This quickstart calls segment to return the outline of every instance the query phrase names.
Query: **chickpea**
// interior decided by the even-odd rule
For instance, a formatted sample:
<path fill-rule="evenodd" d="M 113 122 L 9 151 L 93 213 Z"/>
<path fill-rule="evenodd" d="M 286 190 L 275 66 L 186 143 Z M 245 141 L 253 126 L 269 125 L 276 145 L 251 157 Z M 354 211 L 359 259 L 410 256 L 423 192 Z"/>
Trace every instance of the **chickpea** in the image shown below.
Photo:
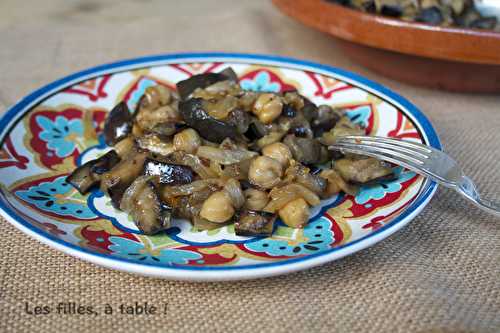
<path fill-rule="evenodd" d="M 286 204 L 284 207 L 279 210 L 279 215 L 283 222 L 287 225 L 294 228 L 302 228 L 307 222 L 309 218 L 309 208 L 306 201 L 302 198 L 298 198 Z"/>
<path fill-rule="evenodd" d="M 245 207 L 250 210 L 255 210 L 259 211 L 263 209 L 267 204 L 269 202 L 269 198 L 267 193 L 256 189 L 251 188 L 244 191 L 245 199 L 246 199 L 245 203 Z"/>
<path fill-rule="evenodd" d="M 274 94 L 266 93 L 259 96 L 256 101 L 253 108 L 253 112 L 263 124 L 268 124 L 280 116 L 283 107 L 283 103 L 280 97 Z"/>
<path fill-rule="evenodd" d="M 235 211 L 234 207 L 232 206 L 231 199 L 228 194 L 224 191 L 217 191 L 210 195 L 205 201 L 202 206 L 200 213 L 200 217 L 201 217 L 215 223 L 222 223 L 228 221 L 234 215 Z"/>
<path fill-rule="evenodd" d="M 286 132 L 281 132 L 273 131 L 257 140 L 257 146 L 262 149 L 264 147 L 273 143 L 279 142 L 284 136 L 285 136 Z"/>
<path fill-rule="evenodd" d="M 276 160 L 266 156 L 260 156 L 251 161 L 249 169 L 249 180 L 252 184 L 268 189 L 273 187 L 277 185 L 281 180 L 280 178 L 283 174 L 281 163 Z"/>
<path fill-rule="evenodd" d="M 280 142 L 277 142 L 266 146 L 262 149 L 262 153 L 263 155 L 274 159 L 281 163 L 282 167 L 287 167 L 289 163 L 292 158 L 292 154 L 289 148 L 284 144 Z"/>
<path fill-rule="evenodd" d="M 201 146 L 201 139 L 197 132 L 194 129 L 188 128 L 176 134 L 173 139 L 173 143 L 175 150 L 179 151 L 183 151 L 190 154 L 195 154 L 199 146 Z"/>
<path fill-rule="evenodd" d="M 162 85 L 158 85 L 157 84 L 156 89 L 159 95 L 159 99 L 160 105 L 166 105 L 170 103 L 172 99 L 172 95 L 170 89 Z"/>
<path fill-rule="evenodd" d="M 239 106 L 243 108 L 246 111 L 251 111 L 256 100 L 258 95 L 255 92 L 247 91 L 239 98 Z"/>
<path fill-rule="evenodd" d="M 141 102 L 141 106 L 153 110 L 161 106 L 169 104 L 171 100 L 171 93 L 169 89 L 161 85 L 147 87 L 144 94 L 144 98 Z"/>

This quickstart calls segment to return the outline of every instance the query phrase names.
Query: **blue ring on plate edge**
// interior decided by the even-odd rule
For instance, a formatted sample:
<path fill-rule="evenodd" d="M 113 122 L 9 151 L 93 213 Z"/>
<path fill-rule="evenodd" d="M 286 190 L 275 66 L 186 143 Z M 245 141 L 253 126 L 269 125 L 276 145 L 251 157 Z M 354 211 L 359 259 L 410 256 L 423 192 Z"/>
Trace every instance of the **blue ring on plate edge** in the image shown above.
<path fill-rule="evenodd" d="M 428 144 L 434 148 L 441 149 L 440 141 L 434 128 L 424 114 L 409 101 L 381 85 L 356 74 L 327 65 L 285 57 L 253 54 L 229 53 L 183 53 L 149 56 L 115 62 L 94 67 L 75 73 L 50 83 L 43 87 L 36 90 L 13 105 L 0 120 L 0 128 L 5 128 L 2 134 L 2 140 L 12 130 L 8 126 L 17 113 L 41 96 L 67 83 L 92 74 L 98 74 L 102 71 L 108 71 L 122 67 L 143 64 L 149 67 L 148 63 L 169 60 L 195 58 L 205 58 L 209 61 L 214 61 L 209 58 L 224 58 L 243 61 L 248 60 L 274 61 L 318 69 L 356 81 L 376 91 L 372 93 L 376 96 L 378 91 L 398 103 L 410 113 L 422 127 L 427 136 Z M 1 190 L 2 196 L 0 202 L 0 208 L 17 222 L 32 231 L 62 246 L 94 256 L 130 264 L 149 266 L 167 269 L 186 270 L 240 270 L 281 266 L 302 261 L 306 261 L 312 258 L 323 256 L 363 241 L 395 226 L 410 214 L 413 208 L 420 206 L 433 192 L 438 184 L 430 180 L 429 184 L 411 204 L 398 216 L 390 223 L 368 235 L 352 242 L 318 253 L 298 258 L 294 258 L 279 262 L 239 266 L 209 267 L 165 266 L 143 263 L 90 251 L 67 242 L 33 226 L 16 213 L 5 200 L 6 194 Z"/>

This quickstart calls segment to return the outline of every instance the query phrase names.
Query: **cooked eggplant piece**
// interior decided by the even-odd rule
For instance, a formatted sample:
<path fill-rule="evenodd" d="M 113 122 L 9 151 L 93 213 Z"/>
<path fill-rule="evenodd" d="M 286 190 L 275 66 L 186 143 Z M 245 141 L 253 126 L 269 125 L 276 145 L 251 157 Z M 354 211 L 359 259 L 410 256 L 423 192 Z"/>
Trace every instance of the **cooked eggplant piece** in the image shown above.
<path fill-rule="evenodd" d="M 194 218 L 199 216 L 200 211 L 204 201 L 217 189 L 213 185 L 203 189 L 195 192 L 192 195 L 179 197 L 176 202 L 174 208 L 174 215 L 181 218 L 187 219 L 193 223 L 194 223 Z M 164 200 L 170 201 L 170 198 L 165 198 L 164 196 Z"/>
<path fill-rule="evenodd" d="M 150 133 L 139 137 L 136 140 L 138 147 L 142 149 L 147 150 L 153 153 L 165 156 L 174 152 L 174 146 L 172 142 L 164 136 L 159 135 Z"/>
<path fill-rule="evenodd" d="M 314 133 L 314 137 L 320 137 L 324 132 L 328 131 L 334 127 L 341 117 L 341 113 L 337 110 L 334 109 L 329 106 L 325 105 L 320 105 L 318 108 L 314 118 L 311 121 L 311 127 Z"/>
<path fill-rule="evenodd" d="M 364 135 L 365 131 L 360 126 L 356 124 L 351 122 L 347 116 L 343 116 L 329 132 L 325 132 L 321 135 L 320 142 L 326 146 L 333 145 L 335 142 L 337 137 L 343 136 L 356 135 Z"/>
<path fill-rule="evenodd" d="M 102 174 L 110 170 L 120 161 L 120 158 L 115 151 L 112 150 L 97 159 L 87 162 L 76 169 L 66 178 L 67 182 L 77 189 L 81 194 L 85 194 L 93 187 L 98 185 L 101 179 Z"/>
<path fill-rule="evenodd" d="M 236 139 L 239 135 L 238 128 L 236 125 L 213 118 L 205 111 L 203 99 L 197 98 L 193 98 L 186 101 L 181 101 L 179 104 L 179 109 L 183 118 L 187 125 L 197 130 L 200 135 L 205 139 L 214 142 L 220 143 L 226 138 Z"/>
<path fill-rule="evenodd" d="M 174 135 L 177 131 L 178 128 L 175 123 L 163 122 L 157 124 L 150 129 L 151 132 L 159 135 L 166 136 L 170 136 Z"/>
<path fill-rule="evenodd" d="M 328 195 L 332 195 L 337 193 L 342 190 L 347 194 L 354 196 L 356 196 L 360 189 L 355 185 L 347 183 L 335 170 L 329 169 L 325 169 L 321 171 L 320 176 L 328 181 L 328 184 L 324 194 Z"/>
<path fill-rule="evenodd" d="M 242 134 L 248 131 L 250 125 L 252 121 L 252 118 L 249 113 L 244 111 L 240 109 L 236 109 L 229 113 L 229 114 L 226 120 L 227 123 L 236 127 L 238 133 Z"/>
<path fill-rule="evenodd" d="M 193 98 L 202 98 L 204 101 L 203 106 L 208 115 L 218 120 L 226 120 L 231 112 L 237 108 L 238 108 L 238 98 L 234 96 L 230 95 L 223 95 L 227 92 L 223 90 L 224 91 L 216 92 L 214 96 L 210 95 L 204 96 L 193 96 Z M 230 82 L 228 81 L 222 81 L 225 82 Z"/>
<path fill-rule="evenodd" d="M 269 134 L 269 130 L 264 124 L 260 122 L 257 118 L 251 117 L 251 121 L 249 125 L 248 130 L 244 133 L 245 137 L 252 141 L 259 139 L 263 137 L 268 134 Z"/>
<path fill-rule="evenodd" d="M 308 99 L 307 98 L 303 98 L 304 102 L 304 106 L 301 110 L 305 118 L 309 121 L 310 121 L 317 115 L 318 107 Z"/>
<path fill-rule="evenodd" d="M 380 11 L 382 15 L 392 17 L 397 17 L 395 18 L 402 16 L 403 12 L 403 8 L 397 4 L 389 5 L 383 5 Z"/>
<path fill-rule="evenodd" d="M 304 116 L 303 112 L 297 112 L 296 116 L 292 118 L 286 117 L 280 117 L 278 121 L 281 130 L 288 133 L 293 134 L 298 137 L 313 138 L 313 132 L 311 128 L 310 123 Z"/>
<path fill-rule="evenodd" d="M 498 21 L 497 17 L 493 16 L 491 17 L 483 17 L 475 20 L 471 22 L 469 26 L 470 28 L 483 29 L 494 29 L 498 22 Z"/>
<path fill-rule="evenodd" d="M 362 5 L 362 10 L 363 10 L 369 13 L 375 13 L 376 11 L 375 1 L 371 0 L 366 0 L 368 1 L 364 1 Z"/>
<path fill-rule="evenodd" d="M 336 161 L 334 167 L 334 168 L 344 180 L 351 183 L 361 185 L 368 185 L 372 183 L 394 178 L 394 174 L 391 167 L 385 162 L 372 158 L 365 158 L 355 159 L 345 158 Z"/>
<path fill-rule="evenodd" d="M 433 6 L 421 10 L 414 19 L 418 22 L 420 22 L 427 23 L 433 25 L 440 25 L 444 20 L 443 16 L 439 8 L 437 7 Z"/>
<path fill-rule="evenodd" d="M 233 82 L 238 82 L 238 77 L 237 75 L 231 67 L 228 67 L 226 68 L 219 73 L 227 77 L 227 79 Z"/>
<path fill-rule="evenodd" d="M 109 171 L 103 174 L 101 180 L 101 190 L 110 196 L 112 203 L 115 208 L 119 208 L 121 199 L 125 191 L 134 180 L 142 173 L 144 162 L 148 155 L 148 152 L 140 150 L 141 151 L 135 150 L 129 154 L 128 158 L 122 160 Z"/>
<path fill-rule="evenodd" d="M 181 124 L 181 117 L 179 111 L 178 112 L 176 101 L 170 105 L 164 105 L 153 110 L 145 108 L 140 108 L 135 117 L 136 124 L 142 131 L 147 133 L 149 132 L 161 135 L 170 136 L 176 133 Z"/>
<path fill-rule="evenodd" d="M 284 144 L 288 146 L 293 155 L 294 159 L 304 164 L 310 164 L 319 163 L 322 158 L 322 146 L 317 140 L 308 138 L 301 138 L 294 135 L 287 135 L 283 141 Z"/>
<path fill-rule="evenodd" d="M 126 102 L 121 102 L 115 106 L 108 115 L 105 121 L 103 131 L 106 144 L 112 146 L 116 143 L 124 138 L 131 133 L 132 127 L 132 116 L 130 112 Z"/>
<path fill-rule="evenodd" d="M 294 106 L 293 106 L 289 104 L 285 104 L 283 107 L 282 113 L 281 115 L 285 117 L 292 118 L 293 118 L 297 115 L 297 111 Z"/>
<path fill-rule="evenodd" d="M 150 176 L 159 176 L 159 184 L 174 185 L 180 185 L 190 183 L 194 180 L 194 174 L 191 168 L 186 166 L 166 163 L 148 158 L 144 162 L 143 174 Z"/>
<path fill-rule="evenodd" d="M 135 148 L 136 144 L 134 137 L 131 135 L 129 135 L 115 144 L 114 149 L 120 158 L 126 158 L 131 151 Z"/>
<path fill-rule="evenodd" d="M 151 176 L 141 176 L 134 181 L 126 190 L 121 201 L 120 208 L 124 211 L 131 215 L 133 220 L 136 225 L 144 234 L 151 235 L 157 233 L 170 227 L 172 213 L 172 209 L 161 201 L 157 187 L 151 180 Z"/>
<path fill-rule="evenodd" d="M 306 167 L 299 163 L 295 163 L 289 166 L 285 172 L 285 179 L 289 182 L 293 181 L 298 183 L 304 186 L 318 195 L 322 195 L 325 190 L 327 185 L 327 181 L 323 178 L 318 175 L 321 171 L 321 169 L 317 168 L 318 170 L 311 171 L 311 169 Z"/>
<path fill-rule="evenodd" d="M 305 138 L 309 136 L 310 133 L 307 128 L 303 127 L 294 127 L 289 130 L 288 133 L 295 135 L 297 137 Z"/>
<path fill-rule="evenodd" d="M 235 223 L 235 231 L 236 235 L 243 236 L 269 236 L 272 234 L 274 226 L 274 222 L 276 218 L 276 214 L 260 211 L 256 211 L 246 210 L 240 214 L 238 219 Z"/>
<path fill-rule="evenodd" d="M 117 151 L 111 150 L 97 159 L 91 162 L 95 162 L 91 167 L 91 172 L 96 175 L 101 175 L 111 170 L 115 165 L 119 163 L 121 159 L 120 158 L 116 152 Z"/>
<path fill-rule="evenodd" d="M 351 1 L 352 0 L 328 0 L 328 1 L 342 5 L 349 6 Z"/>
<path fill-rule="evenodd" d="M 203 179 L 219 177 L 217 173 L 206 165 L 204 163 L 198 156 L 192 154 L 188 154 L 181 151 L 176 151 L 161 158 L 162 161 L 168 163 L 187 166 L 189 167 Z"/>
<path fill-rule="evenodd" d="M 225 72 L 217 73 L 208 73 L 195 75 L 185 80 L 181 81 L 177 83 L 177 92 L 179 93 L 181 100 L 185 100 L 198 88 L 202 89 L 207 87 L 215 83 L 228 80 L 237 82 L 236 74 L 230 68 L 226 68 Z"/>
<path fill-rule="evenodd" d="M 92 187 L 98 184 L 99 180 L 94 178 L 91 172 L 91 166 L 93 161 L 90 161 L 74 170 L 65 180 L 82 194 L 86 194 Z"/>
<path fill-rule="evenodd" d="M 497 21 L 495 17 L 485 17 L 480 14 L 472 0 L 327 0 L 329 1 L 353 8 L 356 8 L 365 12 L 376 13 L 387 16 L 399 18 L 403 20 L 421 22 L 433 25 L 438 25 L 445 26 L 454 25 L 464 27 L 484 29 L 495 29 L 497 26 Z"/>

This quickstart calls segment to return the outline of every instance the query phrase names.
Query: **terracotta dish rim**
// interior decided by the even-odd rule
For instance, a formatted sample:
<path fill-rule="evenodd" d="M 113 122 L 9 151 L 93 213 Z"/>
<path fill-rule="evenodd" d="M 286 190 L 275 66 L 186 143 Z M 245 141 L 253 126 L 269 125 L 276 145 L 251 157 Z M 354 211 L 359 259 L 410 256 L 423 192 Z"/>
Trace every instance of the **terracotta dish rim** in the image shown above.
<path fill-rule="evenodd" d="M 323 0 L 273 0 L 274 5 L 279 8 L 282 12 L 306 25 L 345 40 L 377 48 L 424 57 L 469 63 L 488 64 L 493 65 L 500 64 L 500 33 L 495 31 L 453 27 L 442 27 L 414 22 L 409 22 L 401 20 L 363 12 Z"/>

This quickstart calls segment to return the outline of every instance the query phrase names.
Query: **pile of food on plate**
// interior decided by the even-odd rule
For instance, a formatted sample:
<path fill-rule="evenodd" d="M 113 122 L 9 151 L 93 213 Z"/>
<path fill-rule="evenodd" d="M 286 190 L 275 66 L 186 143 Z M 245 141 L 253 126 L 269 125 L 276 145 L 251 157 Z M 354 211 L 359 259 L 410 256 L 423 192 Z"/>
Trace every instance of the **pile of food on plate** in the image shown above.
<path fill-rule="evenodd" d="M 132 113 L 124 101 L 116 105 L 107 116 L 103 132 L 106 143 L 114 148 L 103 155 L 78 167 L 66 180 L 83 194 L 96 187 L 109 196 L 114 207 L 128 213 L 142 233 L 153 234 L 169 228 L 172 218 L 188 219 L 198 230 L 207 230 L 233 223 L 236 235 L 255 236 L 271 235 L 277 215 L 287 225 L 294 228 L 303 228 L 309 219 L 309 208 L 340 191 L 353 195 L 357 194 L 358 186 L 395 178 L 390 166 L 376 159 L 351 155 L 345 156 L 327 149 L 339 135 L 364 135 L 364 129 L 350 121 L 343 111 L 326 105 L 317 106 L 296 91 L 277 93 L 246 91 L 239 86 L 237 76 L 230 67 L 221 72 L 196 75 L 177 83 L 177 92 L 160 85 L 148 87 Z"/>
<path fill-rule="evenodd" d="M 329 1 L 347 6 L 371 13 L 375 13 L 408 21 L 413 21 L 442 26 L 455 26 L 480 29 L 499 29 L 496 16 L 482 16 L 480 12 L 475 8 L 473 0 L 327 0 Z"/>

